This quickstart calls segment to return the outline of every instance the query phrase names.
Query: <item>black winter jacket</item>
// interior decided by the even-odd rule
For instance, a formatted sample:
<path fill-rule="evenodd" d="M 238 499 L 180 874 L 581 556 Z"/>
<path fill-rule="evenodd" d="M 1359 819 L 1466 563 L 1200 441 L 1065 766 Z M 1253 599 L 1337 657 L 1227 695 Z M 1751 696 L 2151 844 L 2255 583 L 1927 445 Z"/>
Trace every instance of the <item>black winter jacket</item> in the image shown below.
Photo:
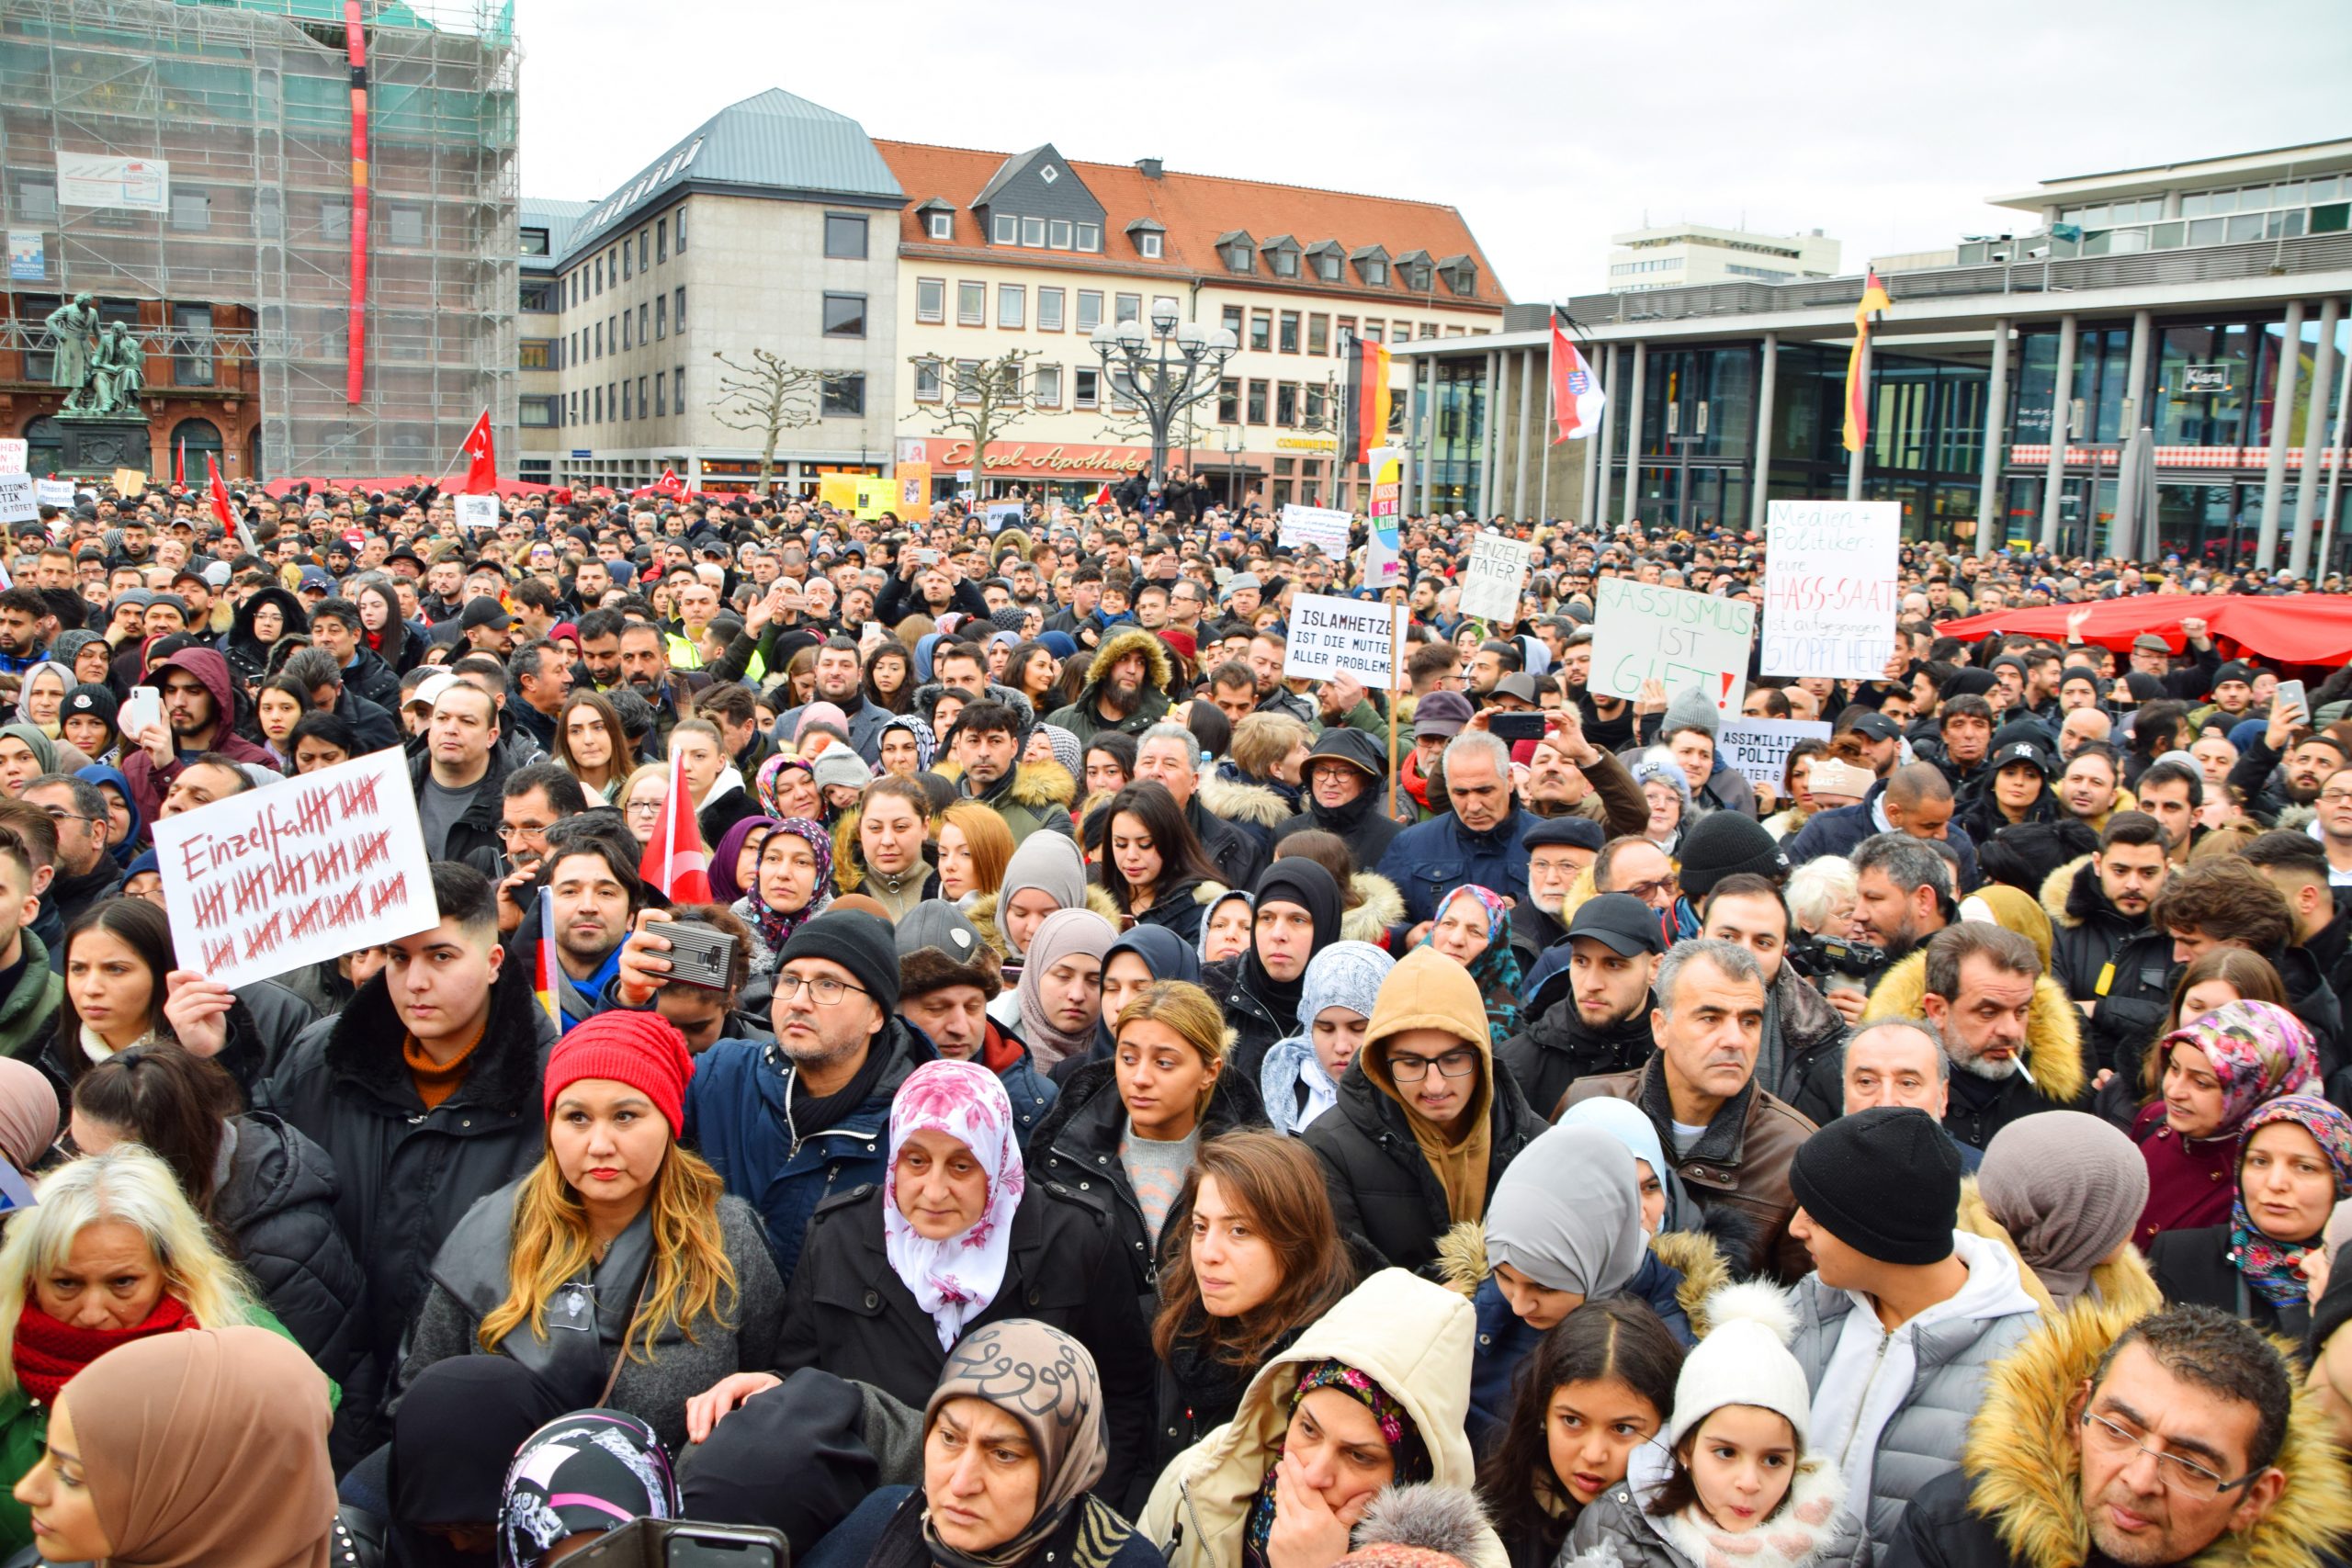
<path fill-rule="evenodd" d="M 1415 1139 L 1404 1107 L 1375 1086 L 1358 1063 L 1341 1079 L 1335 1109 L 1312 1122 L 1302 1137 L 1322 1165 L 1341 1235 L 1362 1239 L 1389 1265 L 1438 1279 L 1437 1244 L 1452 1224 L 1445 1191 Z M 1487 1199 L 1515 1155 L 1546 1128 L 1546 1121 L 1529 1107 L 1511 1074 L 1491 1068 L 1496 1077 L 1489 1112 L 1490 1142 L 1487 1177 Z"/>
<path fill-rule="evenodd" d="M 1528 1107 L 1546 1121 L 1555 1117 L 1567 1089 L 1579 1077 L 1636 1070 L 1649 1058 L 1654 1045 L 1648 1004 L 1627 1018 L 1597 1032 L 1584 1024 L 1575 1002 L 1567 969 L 1556 972 L 1528 1002 L 1521 1032 L 1496 1046 L 1495 1056 L 1517 1085 Z"/>
<path fill-rule="evenodd" d="M 495 881 L 501 879 L 503 845 L 499 830 L 503 823 L 503 790 L 505 775 L 514 764 L 511 751 L 502 743 L 490 749 L 487 770 L 465 812 L 448 828 L 442 859 L 467 863 Z M 409 757 L 409 780 L 419 802 L 423 802 L 425 781 L 430 778 L 431 759 L 428 753 L 421 750 Z M 363 657 L 374 657 L 363 649 Z"/>
<path fill-rule="evenodd" d="M 1087 1348 L 1102 1377 L 1112 1461 L 1100 1490 L 1121 1496 L 1149 1452 L 1154 1362 L 1146 1324 L 1128 1288 L 1130 1273 L 1107 1207 L 1085 1203 L 1060 1182 L 1039 1182 L 1027 1187 L 1010 1224 L 1011 1241 L 1003 1280 L 989 1306 L 967 1320 L 962 1333 L 1010 1317 L 1033 1318 L 1067 1332 Z M 868 1182 L 820 1202 L 812 1217 L 787 1293 L 775 1370 L 782 1377 L 810 1365 L 874 1387 L 918 1411 L 924 1406 L 946 1360 L 936 1325 L 892 1267 L 886 1251 L 882 1187 Z"/>
<path fill-rule="evenodd" d="M 1279 1016 L 1275 1009 L 1249 987 L 1246 973 L 1249 956 L 1246 951 L 1205 966 L 1201 983 L 1219 1003 L 1233 1038 L 1227 1054 L 1227 1067 L 1219 1082 L 1238 1076 L 1256 1085 L 1266 1054 L 1276 1042 L 1298 1031 L 1295 1020 Z"/>
<path fill-rule="evenodd" d="M 2148 930 L 2144 917 L 2136 919 L 2120 910 L 2105 894 L 2098 876 L 2096 856 L 2087 856 L 2063 867 L 2042 885 L 2041 902 L 2052 923 L 2052 966 L 2053 976 L 2075 1001 L 2095 1001 L 2100 997 L 2100 978 L 2125 942 Z M 2109 1037 L 2094 1029 L 2102 1065 L 2111 1065 Z"/>
<path fill-rule="evenodd" d="M 360 1340 L 374 1360 L 345 1388 L 345 1400 L 370 1407 L 380 1400 L 401 1339 L 430 1286 L 429 1267 L 442 1242 L 476 1200 L 514 1180 L 537 1164 L 544 1141 L 540 1083 L 556 1031 L 535 998 L 528 970 L 509 964 L 492 987 L 488 1025 L 465 1079 L 442 1103 L 427 1111 L 402 1058 L 403 1028 L 380 974 L 358 990 L 350 1007 L 306 1030 L 266 1088 L 264 1108 L 275 1111 L 325 1150 L 337 1175 L 335 1214 L 346 1241 L 365 1269 L 368 1313 Z"/>
<path fill-rule="evenodd" d="M 320 1369 L 340 1383 L 365 1358 L 365 1277 L 335 1220 L 336 1175 L 332 1161 L 318 1145 L 273 1113 L 248 1112 L 229 1120 L 236 1141 L 226 1179 L 213 1196 L 213 1220 L 236 1244 L 238 1259 L 270 1309 Z"/>

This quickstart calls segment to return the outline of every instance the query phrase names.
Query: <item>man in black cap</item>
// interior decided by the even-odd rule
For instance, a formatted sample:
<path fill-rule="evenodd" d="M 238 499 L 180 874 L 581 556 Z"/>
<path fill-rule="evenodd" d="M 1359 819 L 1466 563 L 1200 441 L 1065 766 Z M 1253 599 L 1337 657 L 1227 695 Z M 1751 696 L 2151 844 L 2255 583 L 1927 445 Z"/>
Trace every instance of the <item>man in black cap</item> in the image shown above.
<path fill-rule="evenodd" d="M 808 1220 L 825 1196 L 885 1178 L 890 1102 L 909 1073 L 937 1053 L 899 1018 L 899 959 L 890 925 L 861 910 L 831 910 L 803 922 L 777 953 L 772 1016 L 775 1041 L 719 1040 L 699 1056 L 685 1100 L 685 1137 L 718 1172 L 725 1188 L 760 1209 L 780 1271 L 787 1279 L 797 1261 Z"/>
<path fill-rule="evenodd" d="M 1460 733 L 1474 714 L 1468 699 L 1457 692 L 1440 689 L 1424 694 L 1416 700 L 1408 732 L 1413 744 L 1411 752 L 1403 759 L 1399 793 L 1409 796 L 1415 811 L 1414 820 L 1425 820 L 1442 808 L 1442 803 L 1433 806 L 1430 792 L 1446 745 Z"/>
<path fill-rule="evenodd" d="M 1402 826 L 1385 812 L 1385 758 L 1381 744 L 1364 732 L 1350 726 L 1326 729 L 1317 739 L 1301 769 L 1306 803 L 1303 810 L 1274 830 L 1274 844 L 1299 831 L 1317 829 L 1337 834 L 1348 843 L 1359 866 L 1375 867 Z"/>
<path fill-rule="evenodd" d="M 918 903 L 894 928 L 900 967 L 899 1018 L 922 1032 L 943 1058 L 979 1061 L 1000 1078 L 1012 1106 L 1018 1139 L 1025 1151 L 1031 1132 L 1057 1099 L 1058 1088 L 1038 1068 L 1027 1045 L 987 1014 L 988 1004 L 1003 989 L 1001 961 L 969 919 L 950 901 L 933 898 Z"/>
<path fill-rule="evenodd" d="M 458 617 L 458 636 L 470 649 L 503 660 L 512 639 L 513 617 L 497 600 L 485 596 L 477 596 L 468 600 Z"/>
<path fill-rule="evenodd" d="M 1583 1077 L 1627 1072 L 1640 1066 L 1652 1053 L 1650 984 L 1666 948 L 1659 919 L 1649 907 L 1629 894 L 1603 892 L 1583 901 L 1566 926 L 1566 956 L 1539 978 L 1532 975 L 1522 1031 L 1495 1048 L 1497 1058 L 1511 1072 L 1531 1106 L 1546 1118 L 1555 1116 L 1568 1088 Z"/>
<path fill-rule="evenodd" d="M 1559 816 L 1538 820 L 1529 828 L 1521 841 L 1529 854 L 1529 897 L 1512 907 L 1510 942 L 1520 957 L 1522 975 L 1531 972 L 1543 952 L 1566 938 L 1564 906 L 1579 875 L 1591 866 L 1607 837 L 1602 823 L 1581 816 Z"/>
<path fill-rule="evenodd" d="M 1861 739 L 1874 776 L 1883 779 L 1903 758 L 1902 729 L 1884 715 L 1875 710 L 1865 709 L 1854 714 L 1841 728 L 1843 731 L 1854 734 Z"/>
<path fill-rule="evenodd" d="M 1797 1149 L 1788 1175 L 1798 1206 L 1790 1233 L 1809 1252 L 1815 1269 L 1796 1285 L 1799 1327 L 1790 1348 L 1812 1387 L 1814 1430 L 1838 1436 L 1830 1451 L 1842 1454 L 1849 1511 L 1863 1519 L 1873 1540 L 1894 1540 L 1914 1493 L 1959 1464 L 1992 1367 L 2039 1325 L 2039 1308 L 2024 1288 L 2017 1258 L 2005 1245 L 1958 1229 L 1962 1163 L 1943 1132 L 1923 1111 L 1898 1106 L 1865 1109 L 1813 1133 Z"/>

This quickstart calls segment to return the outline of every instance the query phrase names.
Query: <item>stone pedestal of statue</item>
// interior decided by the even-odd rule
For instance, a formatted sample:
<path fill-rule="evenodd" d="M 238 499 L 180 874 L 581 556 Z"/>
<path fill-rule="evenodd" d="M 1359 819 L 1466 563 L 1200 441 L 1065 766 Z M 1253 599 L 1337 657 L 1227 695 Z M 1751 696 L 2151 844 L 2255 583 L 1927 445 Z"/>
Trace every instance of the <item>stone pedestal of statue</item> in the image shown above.
<path fill-rule="evenodd" d="M 66 477 L 108 479 L 119 468 L 134 468 L 156 477 L 152 462 L 153 456 L 151 426 L 144 418 L 107 418 L 74 415 L 59 417 L 54 422 L 62 441 L 57 472 Z"/>

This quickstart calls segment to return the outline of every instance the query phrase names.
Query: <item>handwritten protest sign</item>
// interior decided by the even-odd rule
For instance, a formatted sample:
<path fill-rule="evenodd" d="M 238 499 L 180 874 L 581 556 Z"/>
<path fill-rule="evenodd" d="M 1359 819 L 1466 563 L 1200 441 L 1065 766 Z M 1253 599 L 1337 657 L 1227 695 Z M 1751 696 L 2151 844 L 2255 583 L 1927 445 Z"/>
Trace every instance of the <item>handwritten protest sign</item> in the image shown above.
<path fill-rule="evenodd" d="M 22 438 L 0 438 L 0 474 L 21 474 L 27 470 L 29 447 L 28 440 Z"/>
<path fill-rule="evenodd" d="M 38 515 L 34 480 L 28 475 L 21 473 L 0 474 L 0 524 L 34 521 Z"/>
<path fill-rule="evenodd" d="M 1404 607 L 1328 595 L 1299 594 L 1293 600 L 1283 669 L 1284 675 L 1314 680 L 1349 674 L 1369 688 L 1390 690 L 1395 686 L 1396 649 L 1403 633 Z"/>
<path fill-rule="evenodd" d="M 875 476 L 860 476 L 856 481 L 854 514 L 861 520 L 878 521 L 885 512 L 895 511 L 899 503 L 899 490 L 896 479 Z"/>
<path fill-rule="evenodd" d="M 899 491 L 895 509 L 903 519 L 919 519 L 928 514 L 931 503 L 932 474 L 928 461 L 901 461 L 895 466 L 893 478 Z"/>
<path fill-rule="evenodd" d="M 70 509 L 74 503 L 74 485 L 71 479 L 35 479 L 34 484 L 36 504 Z"/>
<path fill-rule="evenodd" d="M 1279 544 L 1296 549 L 1311 546 L 1334 558 L 1344 554 L 1348 548 L 1352 515 L 1346 510 L 1294 504 L 1283 505 L 1279 519 Z"/>
<path fill-rule="evenodd" d="M 983 515 L 988 531 L 992 534 L 1000 532 L 1007 527 L 1020 525 L 1023 520 L 1024 509 L 1020 502 L 989 502 L 984 511 Z"/>
<path fill-rule="evenodd" d="M 1755 625 L 1755 607 L 1745 602 L 1608 577 L 1597 582 L 1591 689 L 1606 696 L 1636 697 L 1644 680 L 1658 678 L 1668 695 L 1691 688 L 1703 689 L 1722 712 L 1736 713 L 1741 701 Z"/>
<path fill-rule="evenodd" d="M 1816 721 L 1742 719 L 1724 723 L 1716 741 L 1717 755 L 1752 784 L 1768 784 L 1777 791 L 1781 788 L 1788 753 L 1799 741 L 1809 739 L 1827 741 L 1832 732 L 1830 724 Z"/>
<path fill-rule="evenodd" d="M 1506 620 L 1517 617 L 1521 592 L 1532 566 L 1532 546 L 1491 532 L 1479 534 L 1474 542 L 1467 567 L 1460 580 L 1460 609 L 1464 615 L 1488 620 Z"/>
<path fill-rule="evenodd" d="M 494 529 L 499 522 L 497 498 L 493 495 L 458 495 L 454 499 L 455 516 L 461 526 L 469 529 Z"/>
<path fill-rule="evenodd" d="M 1765 675 L 1878 679 L 1893 650 L 1898 604 L 1899 503 L 1814 500 L 1770 502 L 1769 510 L 1765 616 L 1760 669 Z"/>
<path fill-rule="evenodd" d="M 388 749 L 280 784 L 227 797 L 153 825 L 165 901 L 182 964 L 233 987 L 431 929 L 438 916 L 405 756 Z"/>

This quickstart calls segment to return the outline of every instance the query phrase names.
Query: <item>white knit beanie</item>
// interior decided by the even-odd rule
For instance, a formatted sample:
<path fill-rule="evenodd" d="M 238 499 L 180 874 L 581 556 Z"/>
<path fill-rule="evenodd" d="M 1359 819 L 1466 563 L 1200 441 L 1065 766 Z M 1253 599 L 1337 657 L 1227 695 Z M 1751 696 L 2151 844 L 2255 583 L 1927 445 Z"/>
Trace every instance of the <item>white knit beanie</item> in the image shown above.
<path fill-rule="evenodd" d="M 1713 1411 L 1733 1404 L 1759 1407 L 1781 1415 L 1792 1424 L 1801 1453 L 1807 1446 L 1811 1394 L 1804 1373 L 1787 1348 L 1797 1325 L 1794 1309 L 1782 1291 L 1760 1280 L 1724 1286 L 1706 1298 L 1702 1310 L 1713 1327 L 1685 1359 L 1678 1378 L 1674 1408 L 1665 1438 L 1670 1450 Z"/>

